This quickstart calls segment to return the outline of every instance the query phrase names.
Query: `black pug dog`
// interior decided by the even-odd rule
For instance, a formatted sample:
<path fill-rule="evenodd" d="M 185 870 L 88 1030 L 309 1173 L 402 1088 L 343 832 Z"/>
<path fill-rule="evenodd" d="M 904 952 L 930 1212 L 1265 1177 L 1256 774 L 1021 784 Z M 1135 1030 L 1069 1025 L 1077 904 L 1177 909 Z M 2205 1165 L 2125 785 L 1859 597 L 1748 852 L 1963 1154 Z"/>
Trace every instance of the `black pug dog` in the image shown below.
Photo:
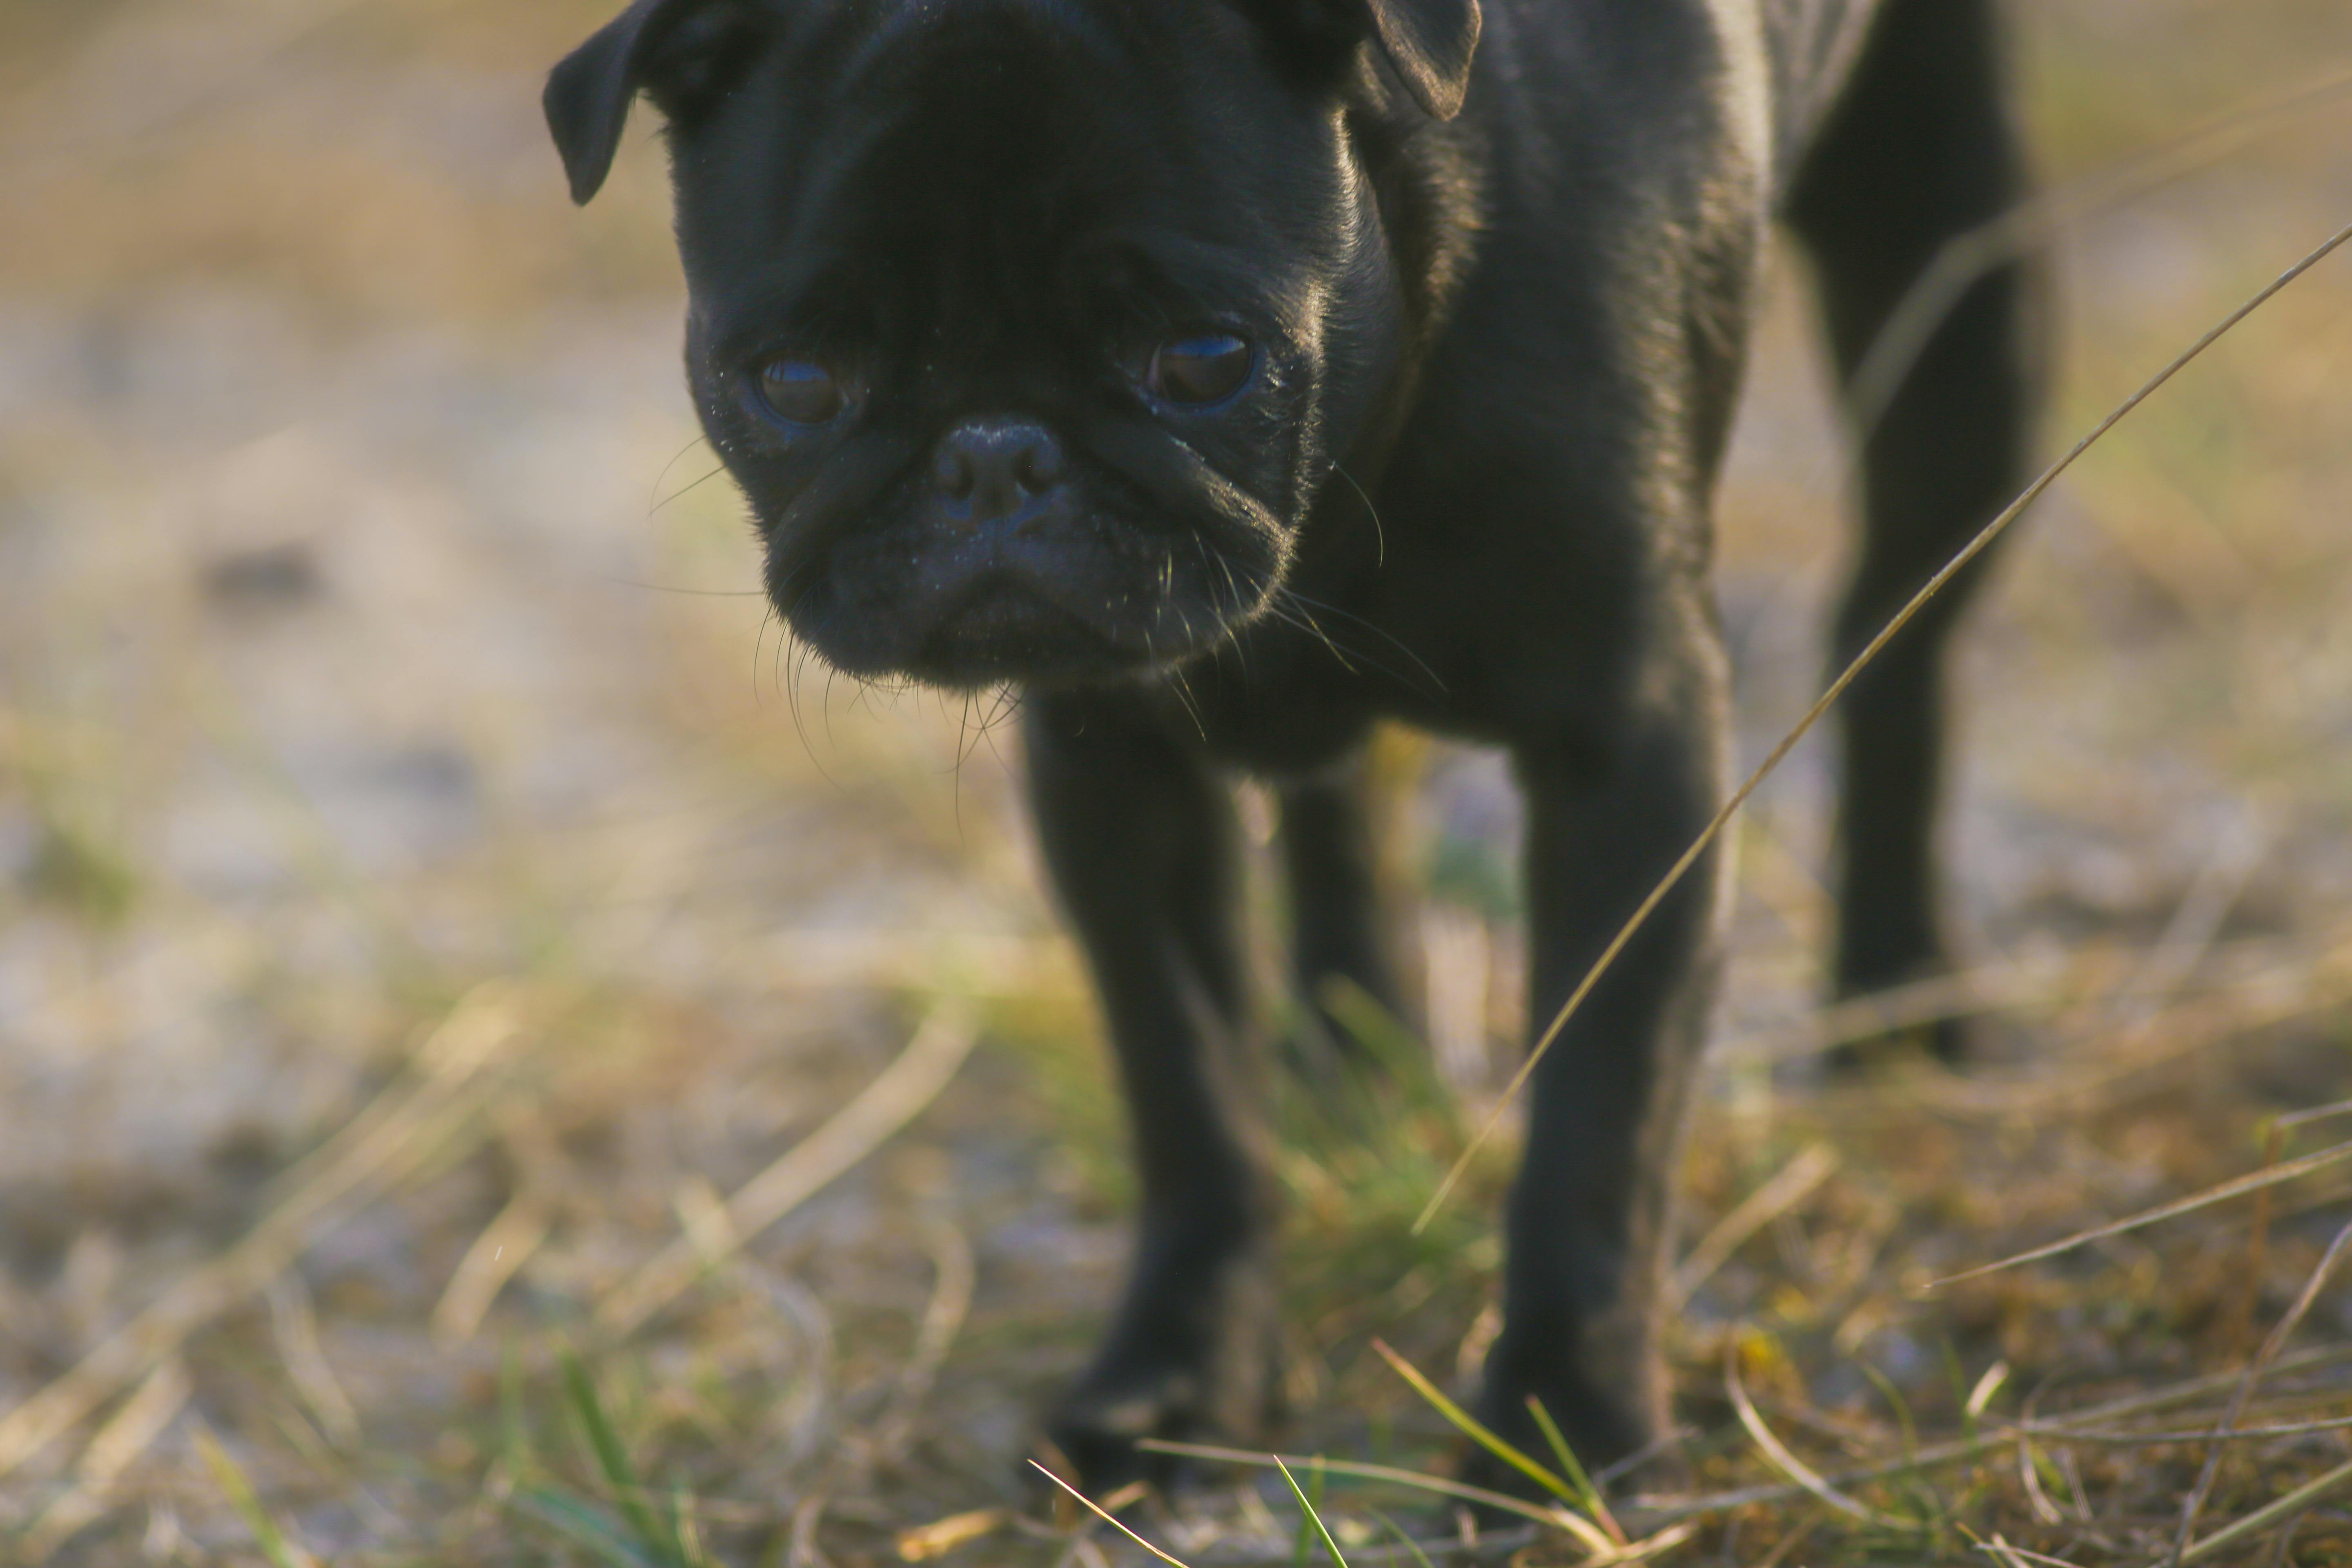
<path fill-rule="evenodd" d="M 1766 223 L 1785 216 L 1818 269 L 1835 361 L 1849 375 L 1937 247 L 2021 197 L 1993 0 L 639 0 L 554 70 L 544 103 L 577 200 L 598 190 L 639 90 L 665 113 L 689 308 L 687 364 L 702 426 L 756 511 L 774 606 L 839 670 L 963 689 L 1018 686 L 1033 804 L 1049 870 L 1094 972 L 1130 1102 L 1143 1198 L 1132 1275 L 1101 1351 L 1047 1429 L 1093 1487 L 1151 1470 L 1136 1439 L 1250 1430 L 1265 1410 L 1269 1207 L 1247 1081 L 1230 773 L 1245 770 L 1276 789 L 1301 986 L 1341 977 L 1395 1005 L 1354 757 L 1380 718 L 1509 749 L 1526 800 L 1532 1019 L 1538 1028 L 1724 797 L 1727 670 L 1709 585 L 1710 503 L 1738 393 Z M 1509 1200 L 1504 1327 L 1486 1362 L 1482 1417 L 1538 1452 L 1534 1394 L 1591 1468 L 1634 1455 L 1665 1430 L 1656 1310 L 1670 1233 L 1670 1173 L 1709 1003 L 1725 888 L 1719 858 L 1683 881 L 1577 1016 L 1532 1081 L 1524 1162 Z M 1849 656 L 2019 485 L 2034 391 L 2027 276 L 2012 267 L 1972 288 L 1866 435 L 1867 532 L 1833 650 Z M 1931 846 L 1942 724 L 1941 653 L 1964 595 L 1956 583 L 1845 700 L 1837 989 L 1863 993 L 1947 968 Z"/>

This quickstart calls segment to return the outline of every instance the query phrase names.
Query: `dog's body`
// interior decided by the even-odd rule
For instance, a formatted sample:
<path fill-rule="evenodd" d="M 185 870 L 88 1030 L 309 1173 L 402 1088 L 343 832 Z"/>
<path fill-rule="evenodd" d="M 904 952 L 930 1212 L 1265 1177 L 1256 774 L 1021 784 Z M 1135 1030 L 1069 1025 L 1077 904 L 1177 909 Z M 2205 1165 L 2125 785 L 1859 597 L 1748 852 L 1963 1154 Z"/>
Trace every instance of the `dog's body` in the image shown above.
<path fill-rule="evenodd" d="M 1351 760 L 1381 717 L 1509 748 L 1528 799 L 1532 1018 L 1538 1028 L 1719 804 L 1727 768 L 1727 675 L 1707 583 L 1710 499 L 1738 391 L 1758 251 L 1769 216 L 1786 215 L 1819 266 L 1837 363 L 1848 376 L 1937 247 L 2017 199 L 2020 163 L 2001 105 L 1990 0 L 643 0 L 556 72 L 548 108 L 581 200 L 603 179 L 631 93 L 644 87 L 668 114 L 691 310 L 688 364 L 708 431 L 760 514 L 777 605 L 820 653 L 852 673 L 1023 686 L 1030 778 L 1046 862 L 1093 967 L 1130 1098 L 1144 1200 L 1134 1275 L 1103 1350 L 1050 1431 L 1094 1483 L 1131 1471 L 1136 1438 L 1252 1426 L 1263 1394 L 1265 1186 L 1234 1058 L 1247 1031 L 1226 772 L 1244 769 L 1276 784 L 1303 985 L 1341 976 L 1393 1003 Z M 1663 1430 L 1666 1398 L 1655 1333 L 1674 1152 L 1710 995 L 1722 878 L 1704 865 L 1662 905 L 1534 1077 L 1525 1163 L 1509 1204 L 1505 1327 L 1488 1359 L 1483 1415 L 1530 1440 L 1532 1394 L 1596 1467 L 1639 1450 Z M 2021 273 L 1979 283 L 1939 330 L 1866 442 L 1867 537 L 1835 648 L 1853 651 L 2013 489 L 2032 397 Z M 1947 594 L 1849 696 L 1837 985 L 1863 992 L 1945 967 L 1931 867 L 1941 646 L 1960 598 Z"/>

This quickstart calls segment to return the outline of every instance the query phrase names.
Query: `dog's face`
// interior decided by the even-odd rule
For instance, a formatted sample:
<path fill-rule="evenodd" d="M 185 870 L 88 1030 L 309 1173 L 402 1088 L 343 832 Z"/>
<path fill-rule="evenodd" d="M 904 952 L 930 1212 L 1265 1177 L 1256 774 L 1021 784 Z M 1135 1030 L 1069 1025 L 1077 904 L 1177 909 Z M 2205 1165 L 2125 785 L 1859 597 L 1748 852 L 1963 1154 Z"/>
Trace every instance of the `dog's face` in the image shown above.
<path fill-rule="evenodd" d="M 688 372 L 707 434 L 751 499 L 768 547 L 767 589 L 800 637 L 843 670 L 951 685 L 1097 679 L 1165 667 L 1206 649 L 1260 612 L 1281 580 L 1310 501 L 1376 400 L 1399 354 L 1400 280 L 1345 120 L 1347 87 L 1361 71 L 1445 115 L 1458 104 L 1478 21 L 1475 0 L 642 0 L 556 69 L 546 103 L 578 199 L 588 199 L 608 168 L 631 95 L 643 88 L 668 116 L 680 247 L 689 289 Z"/>

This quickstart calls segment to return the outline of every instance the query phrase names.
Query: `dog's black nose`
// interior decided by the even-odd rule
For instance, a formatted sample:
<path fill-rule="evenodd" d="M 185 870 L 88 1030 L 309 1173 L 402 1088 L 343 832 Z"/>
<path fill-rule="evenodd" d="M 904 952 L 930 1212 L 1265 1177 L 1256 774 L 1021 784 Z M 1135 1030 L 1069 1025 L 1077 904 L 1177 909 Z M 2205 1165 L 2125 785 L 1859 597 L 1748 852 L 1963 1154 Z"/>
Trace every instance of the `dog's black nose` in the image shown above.
<path fill-rule="evenodd" d="M 966 419 L 940 439 L 931 457 L 931 479 L 947 516 L 977 527 L 1032 508 L 1059 487 L 1067 467 L 1061 447 L 1049 431 L 1031 420 L 1005 417 Z"/>

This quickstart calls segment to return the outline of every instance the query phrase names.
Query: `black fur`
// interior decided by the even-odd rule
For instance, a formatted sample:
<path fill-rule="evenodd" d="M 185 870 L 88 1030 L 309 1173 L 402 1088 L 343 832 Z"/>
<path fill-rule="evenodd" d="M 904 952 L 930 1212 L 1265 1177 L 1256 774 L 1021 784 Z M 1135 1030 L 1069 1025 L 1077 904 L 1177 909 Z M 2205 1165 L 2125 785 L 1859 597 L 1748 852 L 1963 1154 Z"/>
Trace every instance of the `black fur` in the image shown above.
<path fill-rule="evenodd" d="M 578 198 L 602 184 L 635 90 L 668 117 L 697 405 L 769 542 L 768 588 L 802 638 L 848 672 L 1024 688 L 1030 784 L 1048 868 L 1094 970 L 1130 1099 L 1144 1198 L 1134 1274 L 1106 1344 L 1049 1430 L 1097 1486 L 1137 1469 L 1133 1438 L 1250 1428 L 1265 1392 L 1267 1198 L 1252 1111 L 1229 774 L 1242 769 L 1278 781 L 1304 982 L 1338 974 L 1392 999 L 1352 757 L 1381 717 L 1509 748 L 1528 799 L 1532 1017 L 1540 1025 L 1719 803 L 1727 773 L 1727 674 L 1707 582 L 1711 496 L 1735 403 L 1764 225 L 1785 211 L 1820 267 L 1838 364 L 1850 375 L 1900 294 L 1942 243 L 2021 195 L 1990 0 L 642 0 L 555 71 L 546 104 Z M 1711 862 L 1664 903 L 1533 1081 L 1527 1155 L 1509 1204 L 1505 1327 L 1488 1359 L 1483 1415 L 1532 1441 L 1526 1395 L 1538 1395 L 1589 1465 L 1622 1458 L 1662 1431 L 1667 1401 L 1654 1313 L 1671 1228 L 1669 1174 L 1711 994 L 1723 880 Z M 2010 268 L 1970 292 L 1866 443 L 1868 529 L 1837 652 L 1864 637 L 2018 483 L 2033 392 L 2023 275 Z M 1957 588 L 1851 694 L 1837 985 L 1868 989 L 1945 967 L 1931 867 L 1942 644 L 1963 599 Z M 1153 396 L 1154 349 L 1189 332 L 1236 336 L 1258 356 L 1244 390 L 1213 408 Z M 833 373 L 846 410 L 814 429 L 762 412 L 760 370 L 782 354 Z"/>

